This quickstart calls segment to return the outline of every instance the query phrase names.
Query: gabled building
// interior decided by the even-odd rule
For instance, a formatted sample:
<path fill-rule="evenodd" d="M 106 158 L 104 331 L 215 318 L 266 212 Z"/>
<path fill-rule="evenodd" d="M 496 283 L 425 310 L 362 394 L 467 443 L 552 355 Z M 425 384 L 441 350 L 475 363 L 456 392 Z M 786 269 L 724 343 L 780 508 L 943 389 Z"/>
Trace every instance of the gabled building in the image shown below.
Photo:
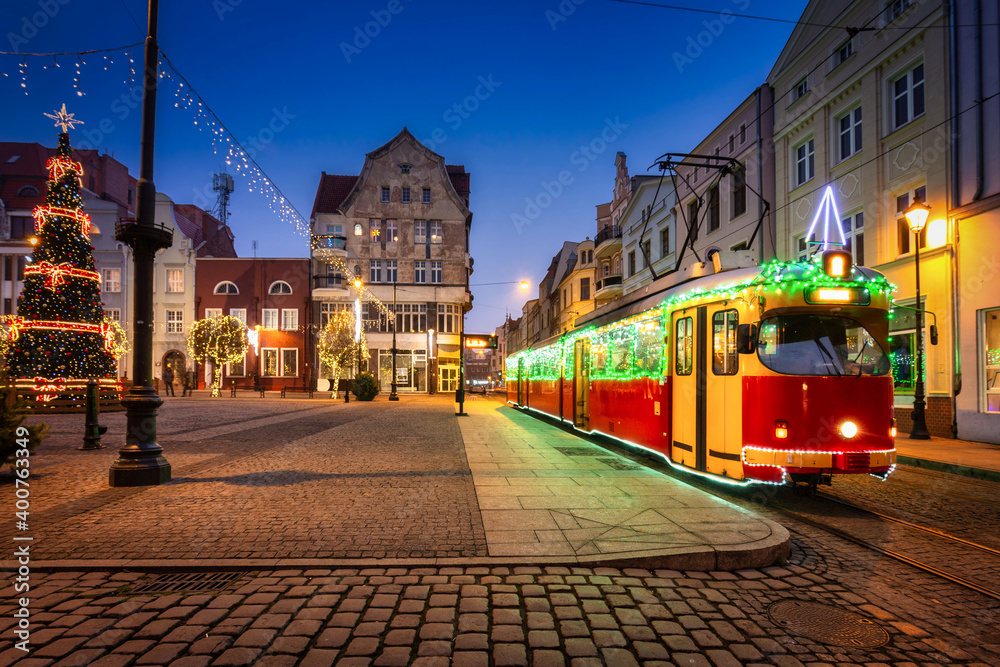
<path fill-rule="evenodd" d="M 312 213 L 313 250 L 312 255 L 313 298 L 310 322 L 318 331 L 336 309 L 353 309 L 359 298 L 371 358 L 362 368 L 376 373 L 385 392 L 392 381 L 392 341 L 395 328 L 397 390 L 403 392 L 454 391 L 458 385 L 460 355 L 459 342 L 465 312 L 473 307 L 468 278 L 473 268 L 469 248 L 472 214 L 469 208 L 470 174 L 460 165 L 446 165 L 444 159 L 419 142 L 406 128 L 385 145 L 367 154 L 359 176 L 321 175 Z M 360 294 L 353 284 L 357 278 L 364 284 Z M 326 369 L 321 367 L 317 377 L 326 378 Z"/>
<path fill-rule="evenodd" d="M 632 195 L 634 185 L 629 177 L 625 153 L 617 152 L 615 160 L 616 175 L 612 202 L 597 205 L 596 233 L 594 238 L 595 250 L 595 260 L 598 264 L 598 272 L 595 296 L 599 304 L 606 303 L 622 295 L 622 235 L 621 218 Z"/>
<path fill-rule="evenodd" d="M 653 274 L 649 269 L 651 263 L 655 272 L 662 273 L 672 268 L 676 245 L 676 201 L 672 179 L 665 176 L 637 176 L 632 179 L 634 187 L 632 195 L 623 210 L 621 221 L 624 264 L 623 269 L 623 295 L 634 291 L 653 281 Z"/>

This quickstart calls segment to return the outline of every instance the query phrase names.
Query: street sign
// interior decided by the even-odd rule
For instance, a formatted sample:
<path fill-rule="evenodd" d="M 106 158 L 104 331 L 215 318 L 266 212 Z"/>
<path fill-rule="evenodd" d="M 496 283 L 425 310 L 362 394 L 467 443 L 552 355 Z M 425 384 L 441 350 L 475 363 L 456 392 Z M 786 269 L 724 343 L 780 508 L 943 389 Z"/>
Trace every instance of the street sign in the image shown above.
<path fill-rule="evenodd" d="M 466 348 L 491 349 L 498 349 L 498 338 L 496 335 L 474 334 L 464 334 Z"/>

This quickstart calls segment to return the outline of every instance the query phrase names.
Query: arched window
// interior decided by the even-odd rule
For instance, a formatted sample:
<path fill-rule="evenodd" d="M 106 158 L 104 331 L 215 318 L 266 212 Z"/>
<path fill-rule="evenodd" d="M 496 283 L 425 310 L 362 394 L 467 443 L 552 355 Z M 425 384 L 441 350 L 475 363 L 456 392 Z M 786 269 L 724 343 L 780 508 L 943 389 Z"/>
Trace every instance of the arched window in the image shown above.
<path fill-rule="evenodd" d="M 41 192 L 34 186 L 30 185 L 25 185 L 18 189 L 17 196 L 28 197 L 38 196 Z"/>
<path fill-rule="evenodd" d="M 97 225 L 92 222 L 91 221 L 90 228 L 90 232 L 91 236 L 98 235 L 102 234 L 100 229 Z"/>
<path fill-rule="evenodd" d="M 293 294 L 291 286 L 287 282 L 279 280 L 272 283 L 269 289 L 269 294 L 274 295 L 289 295 Z"/>
<path fill-rule="evenodd" d="M 236 285 L 229 281 L 223 281 L 216 285 L 214 290 L 214 294 L 221 295 L 238 295 L 239 291 Z"/>

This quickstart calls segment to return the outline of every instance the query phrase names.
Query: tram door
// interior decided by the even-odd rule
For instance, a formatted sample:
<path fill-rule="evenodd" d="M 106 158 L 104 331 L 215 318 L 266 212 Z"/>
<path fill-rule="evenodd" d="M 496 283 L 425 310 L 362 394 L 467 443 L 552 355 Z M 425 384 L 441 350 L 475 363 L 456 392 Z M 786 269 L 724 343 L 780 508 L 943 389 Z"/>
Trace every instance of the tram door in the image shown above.
<path fill-rule="evenodd" d="M 574 409 L 573 422 L 575 426 L 584 430 L 590 431 L 589 410 L 589 358 L 590 342 L 586 339 L 577 339 L 574 345 L 574 374 L 573 378 L 574 396 Z"/>
<path fill-rule="evenodd" d="M 710 304 L 707 308 L 707 327 L 705 337 L 708 342 L 704 377 L 705 399 L 705 444 L 707 451 L 706 463 L 708 472 L 733 478 L 742 478 L 742 378 L 739 372 L 739 356 L 737 348 L 737 336 L 739 317 L 737 309 L 730 303 Z"/>
<path fill-rule="evenodd" d="M 524 406 L 524 396 L 526 392 L 524 390 L 525 379 L 524 358 L 518 358 L 517 367 L 517 405 Z"/>
<path fill-rule="evenodd" d="M 705 432 L 705 386 L 707 307 L 675 311 L 672 318 L 674 336 L 672 406 L 672 432 L 671 455 L 672 460 L 688 467 L 704 471 L 706 463 Z"/>

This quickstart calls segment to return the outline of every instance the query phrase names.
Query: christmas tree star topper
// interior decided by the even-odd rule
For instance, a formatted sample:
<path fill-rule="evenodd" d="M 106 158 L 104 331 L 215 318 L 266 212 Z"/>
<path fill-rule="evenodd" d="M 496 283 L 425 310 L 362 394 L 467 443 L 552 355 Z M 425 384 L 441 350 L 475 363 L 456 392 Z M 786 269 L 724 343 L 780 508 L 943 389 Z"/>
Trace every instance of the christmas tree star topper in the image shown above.
<path fill-rule="evenodd" d="M 45 116 L 55 120 L 55 126 L 61 126 L 63 133 L 67 133 L 67 129 L 73 129 L 75 124 L 83 124 L 85 123 L 81 120 L 74 119 L 74 114 L 67 113 L 66 105 L 63 102 L 61 110 L 58 110 L 55 115 L 44 113 Z"/>

